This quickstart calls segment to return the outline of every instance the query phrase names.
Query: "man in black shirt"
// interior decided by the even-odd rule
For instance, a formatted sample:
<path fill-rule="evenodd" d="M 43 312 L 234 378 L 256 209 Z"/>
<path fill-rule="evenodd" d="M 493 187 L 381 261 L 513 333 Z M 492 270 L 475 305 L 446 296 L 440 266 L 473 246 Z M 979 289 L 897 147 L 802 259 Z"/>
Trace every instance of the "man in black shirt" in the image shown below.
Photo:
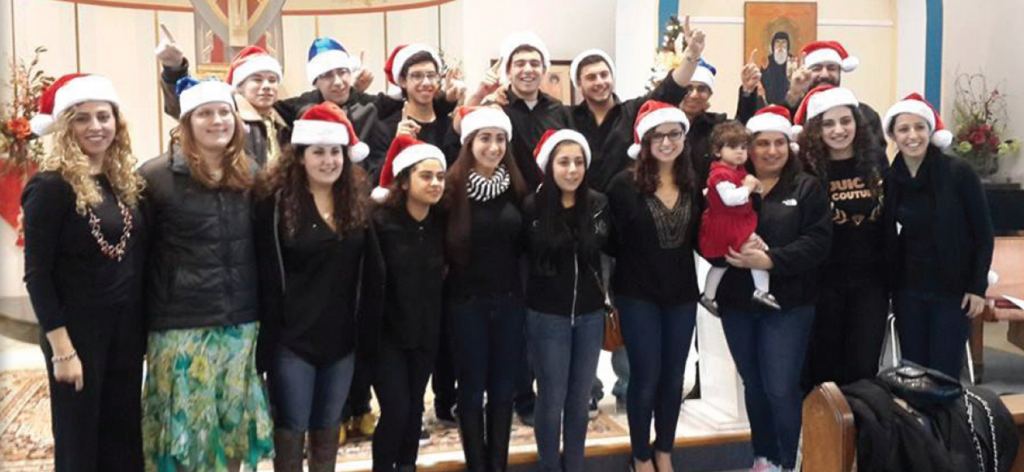
<path fill-rule="evenodd" d="M 590 187 L 603 192 L 613 177 L 631 162 L 626 153 L 633 140 L 633 126 L 640 107 L 649 99 L 675 104 L 681 102 L 705 46 L 705 35 L 701 30 L 690 30 L 687 17 L 683 27 L 682 41 L 677 41 L 676 54 L 684 59 L 651 93 L 623 102 L 615 93 L 615 65 L 607 53 L 597 49 L 587 50 L 577 56 L 570 66 L 570 77 L 574 86 L 580 89 L 585 101 L 570 108 L 573 127 L 586 137 L 593 154 L 593 162 L 588 170 Z"/>
<path fill-rule="evenodd" d="M 849 55 L 840 43 L 833 41 L 818 41 L 806 45 L 801 52 L 803 66 L 793 75 L 784 106 L 790 109 L 791 116 L 795 116 L 796 112 L 807 93 L 819 85 L 828 84 L 841 87 L 842 72 L 853 72 L 859 65 L 859 60 L 854 56 Z M 861 101 L 858 107 L 868 123 L 868 128 L 872 130 L 881 147 L 885 149 L 887 145 L 879 114 L 870 106 Z"/>

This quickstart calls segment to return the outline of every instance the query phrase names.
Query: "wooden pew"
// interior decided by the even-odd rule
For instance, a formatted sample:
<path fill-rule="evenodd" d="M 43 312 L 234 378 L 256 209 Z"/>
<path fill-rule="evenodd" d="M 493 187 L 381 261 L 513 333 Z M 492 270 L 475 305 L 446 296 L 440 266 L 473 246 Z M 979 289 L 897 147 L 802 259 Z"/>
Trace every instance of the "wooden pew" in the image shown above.
<path fill-rule="evenodd" d="M 834 383 L 827 383 L 817 387 L 804 401 L 803 410 L 803 470 L 818 472 L 853 472 L 856 454 L 856 428 L 852 411 L 841 391 Z M 1002 397 L 1004 404 L 1013 415 L 1021 445 L 1015 462 L 1011 472 L 1024 472 L 1024 393 Z"/>

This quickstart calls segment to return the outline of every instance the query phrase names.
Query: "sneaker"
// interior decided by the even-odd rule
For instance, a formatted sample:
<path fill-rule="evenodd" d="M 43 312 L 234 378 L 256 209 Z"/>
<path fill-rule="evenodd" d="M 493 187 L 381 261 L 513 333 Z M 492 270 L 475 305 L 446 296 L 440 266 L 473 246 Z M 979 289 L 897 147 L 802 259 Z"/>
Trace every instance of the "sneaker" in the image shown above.
<path fill-rule="evenodd" d="M 419 438 L 419 445 L 422 446 L 429 444 L 431 440 L 431 435 L 426 427 L 422 427 L 421 432 Z"/>
<path fill-rule="evenodd" d="M 775 298 L 771 293 L 758 290 L 755 290 L 752 299 L 753 302 L 762 306 L 776 310 L 780 310 L 781 307 Z"/>
<path fill-rule="evenodd" d="M 588 407 L 588 416 L 589 420 L 594 420 L 600 415 L 600 411 L 597 399 L 591 396 Z"/>
<path fill-rule="evenodd" d="M 767 458 L 759 457 L 755 459 L 754 463 L 749 472 L 779 472 L 781 469 L 766 459 Z"/>
<path fill-rule="evenodd" d="M 720 317 L 716 300 L 710 298 L 705 295 L 702 295 L 699 302 L 709 313 L 716 317 Z"/>

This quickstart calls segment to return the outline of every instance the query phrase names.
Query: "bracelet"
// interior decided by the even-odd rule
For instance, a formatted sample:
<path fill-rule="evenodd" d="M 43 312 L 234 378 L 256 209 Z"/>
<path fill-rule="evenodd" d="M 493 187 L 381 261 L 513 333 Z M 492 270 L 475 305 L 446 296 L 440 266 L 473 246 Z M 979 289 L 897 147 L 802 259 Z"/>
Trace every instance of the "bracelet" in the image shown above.
<path fill-rule="evenodd" d="M 50 361 L 55 364 L 66 362 L 73 359 L 77 357 L 77 352 L 73 350 L 72 352 L 63 356 L 53 356 Z"/>

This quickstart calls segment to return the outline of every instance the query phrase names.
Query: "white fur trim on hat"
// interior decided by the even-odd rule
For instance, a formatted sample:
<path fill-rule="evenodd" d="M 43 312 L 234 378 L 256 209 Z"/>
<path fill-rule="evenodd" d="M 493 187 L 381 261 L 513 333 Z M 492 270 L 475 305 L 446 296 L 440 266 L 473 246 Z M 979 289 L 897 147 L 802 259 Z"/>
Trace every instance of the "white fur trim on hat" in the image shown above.
<path fill-rule="evenodd" d="M 585 137 L 580 133 L 574 130 L 568 129 L 561 129 L 550 136 L 541 147 L 536 158 L 536 162 L 539 169 L 543 172 L 546 167 L 551 154 L 556 147 L 563 142 L 570 141 L 580 145 L 583 150 L 585 159 L 585 165 L 589 168 L 591 161 L 591 151 L 588 143 Z"/>
<path fill-rule="evenodd" d="M 233 110 L 236 109 L 232 87 L 225 83 L 218 80 L 205 80 L 181 92 L 179 99 L 180 111 L 179 118 L 183 117 L 191 111 L 207 103 L 220 102 L 229 104 Z"/>
<path fill-rule="evenodd" d="M 668 107 L 655 110 L 644 116 L 636 126 L 635 133 L 639 140 L 642 140 L 644 135 L 650 130 L 662 124 L 675 122 L 681 124 L 683 129 L 684 134 L 689 130 L 690 124 L 685 114 L 679 109 L 675 107 Z M 642 147 L 639 142 L 635 142 L 627 151 L 628 155 L 635 160 L 638 157 Z"/>
<path fill-rule="evenodd" d="M 805 120 L 809 121 L 813 118 L 835 107 L 847 105 L 857 107 L 859 103 L 853 92 L 848 89 L 840 87 L 837 87 L 819 92 L 810 97 L 807 107 Z"/>
<path fill-rule="evenodd" d="M 58 117 L 69 108 L 82 103 L 92 101 L 104 101 L 112 103 L 116 107 L 120 107 L 120 101 L 112 82 L 105 77 L 94 75 L 87 75 L 70 80 L 57 90 L 54 96 L 54 106 L 52 115 L 37 114 L 30 121 L 30 126 L 34 134 L 42 136 L 48 133 Z"/>
<path fill-rule="evenodd" d="M 578 88 L 579 86 L 577 77 L 578 77 L 580 63 L 585 59 L 592 56 L 597 56 L 604 60 L 610 70 L 612 77 L 616 77 L 616 71 L 614 63 L 608 54 L 602 50 L 598 49 L 588 49 L 576 56 L 570 64 L 570 79 L 573 85 Z"/>
<path fill-rule="evenodd" d="M 308 145 L 338 145 L 345 146 L 349 144 L 349 136 L 348 129 L 344 124 L 327 121 L 317 120 L 295 120 L 291 137 L 291 144 Z"/>
<path fill-rule="evenodd" d="M 714 92 L 715 84 L 715 75 L 711 71 L 711 70 L 703 66 L 698 66 L 694 72 L 691 78 L 691 82 L 698 82 L 706 84 Z"/>
<path fill-rule="evenodd" d="M 508 116 L 502 111 L 498 109 L 490 107 L 482 107 L 471 112 L 464 117 L 461 122 L 461 144 L 464 144 L 470 135 L 475 131 L 486 128 L 499 128 L 506 132 L 508 140 L 511 141 L 513 131 L 511 122 Z"/>
<path fill-rule="evenodd" d="M 408 44 L 396 53 L 395 59 L 393 63 L 391 80 L 396 84 L 400 83 L 400 79 L 401 71 L 407 61 L 414 55 L 421 52 L 428 52 L 436 63 L 439 73 L 442 62 L 440 58 L 433 48 L 422 44 Z"/>
<path fill-rule="evenodd" d="M 351 57 L 343 51 L 337 50 L 330 50 L 319 53 L 307 62 L 306 69 L 307 80 L 311 85 L 315 83 L 318 77 L 332 70 L 342 68 L 354 72 L 355 68 Z"/>
<path fill-rule="evenodd" d="M 945 148 L 952 144 L 953 136 L 951 132 L 945 129 L 936 131 L 935 113 L 931 107 L 925 102 L 919 100 L 909 99 L 897 102 L 888 110 L 883 121 L 883 128 L 886 134 L 891 138 L 893 138 L 891 131 L 893 122 L 898 115 L 905 113 L 909 113 L 921 117 L 928 123 L 931 134 L 931 143 L 940 148 Z"/>
<path fill-rule="evenodd" d="M 830 48 L 822 48 L 813 51 L 808 54 L 804 60 L 805 67 L 809 67 L 818 64 L 831 63 L 838 64 L 844 72 L 851 72 L 856 70 L 859 65 L 859 59 L 849 54 L 846 60 L 842 59 L 838 51 Z"/>
<path fill-rule="evenodd" d="M 442 151 L 435 146 L 428 144 L 416 144 L 406 148 L 395 157 L 392 163 L 392 174 L 396 176 L 405 169 L 427 159 L 436 159 L 441 163 L 442 169 L 446 169 L 446 160 Z"/>
<path fill-rule="evenodd" d="M 501 70 L 502 78 L 508 79 L 507 71 L 510 66 L 511 56 L 514 51 L 521 46 L 530 46 L 540 51 L 542 58 L 545 70 L 549 70 L 551 67 L 550 53 L 545 43 L 534 33 L 529 31 L 510 34 L 503 42 L 501 48 L 501 54 L 503 62 Z"/>
<path fill-rule="evenodd" d="M 776 114 L 768 113 L 764 113 L 753 117 L 748 120 L 747 125 L 748 130 L 753 134 L 764 132 L 778 132 L 783 134 L 792 141 L 794 136 L 798 131 L 785 117 Z"/>
<path fill-rule="evenodd" d="M 232 72 L 232 86 L 237 87 L 253 74 L 260 72 L 268 72 L 275 73 L 279 79 L 283 76 L 281 65 L 275 58 L 269 55 L 262 54 L 250 56 Z"/>

